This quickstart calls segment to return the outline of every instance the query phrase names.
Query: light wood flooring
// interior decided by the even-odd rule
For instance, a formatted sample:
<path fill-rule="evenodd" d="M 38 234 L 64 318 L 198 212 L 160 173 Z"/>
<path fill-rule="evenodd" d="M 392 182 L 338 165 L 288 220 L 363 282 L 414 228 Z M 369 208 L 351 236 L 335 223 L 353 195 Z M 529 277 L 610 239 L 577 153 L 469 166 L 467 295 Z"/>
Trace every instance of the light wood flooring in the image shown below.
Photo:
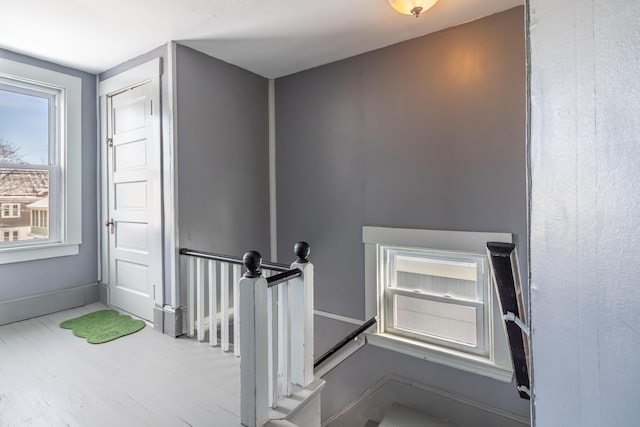
<path fill-rule="evenodd" d="M 93 345 L 58 326 L 62 321 L 104 308 L 98 303 L 0 327 L 0 426 L 214 426 L 218 427 L 239 426 L 240 401 L 239 360 L 233 355 L 188 338 L 175 339 L 145 327 L 142 331 L 105 344 Z"/>

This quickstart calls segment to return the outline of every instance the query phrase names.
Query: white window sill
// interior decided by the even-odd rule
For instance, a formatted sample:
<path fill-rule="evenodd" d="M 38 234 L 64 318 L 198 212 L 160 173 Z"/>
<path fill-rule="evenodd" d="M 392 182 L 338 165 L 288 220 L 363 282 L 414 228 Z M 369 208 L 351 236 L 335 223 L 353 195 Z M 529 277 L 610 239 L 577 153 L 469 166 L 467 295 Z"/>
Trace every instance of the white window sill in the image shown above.
<path fill-rule="evenodd" d="M 0 264 L 6 264 L 43 259 L 75 255 L 79 254 L 79 243 L 52 243 L 50 244 L 46 244 L 26 246 L 6 248 L 0 249 Z"/>
<path fill-rule="evenodd" d="M 484 357 L 463 352 L 436 346 L 390 334 L 366 333 L 367 342 L 375 346 L 432 362 L 484 376 L 492 378 L 504 382 L 511 382 L 513 375 L 511 366 L 501 366 Z"/>

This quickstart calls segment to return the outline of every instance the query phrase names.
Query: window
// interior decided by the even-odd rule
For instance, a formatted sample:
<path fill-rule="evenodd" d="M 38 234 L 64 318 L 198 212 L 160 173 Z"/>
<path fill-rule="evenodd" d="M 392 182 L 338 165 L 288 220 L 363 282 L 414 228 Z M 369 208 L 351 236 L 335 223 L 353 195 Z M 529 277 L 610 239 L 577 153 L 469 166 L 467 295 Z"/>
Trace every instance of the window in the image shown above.
<path fill-rule="evenodd" d="M 385 348 L 506 381 L 511 381 L 512 371 L 508 346 L 504 332 L 500 325 L 500 315 L 490 279 L 490 274 L 485 246 L 487 241 L 512 242 L 511 234 L 364 227 L 366 300 L 365 309 L 367 318 L 378 315 L 377 333 L 369 336 L 369 342 Z"/>
<path fill-rule="evenodd" d="M 0 229 L 4 237 L 0 245 L 0 264 L 44 258 L 77 254 L 81 238 L 81 104 L 81 80 L 76 77 L 21 63 L 0 58 L 0 196 L 1 214 Z M 11 230 L 7 239 L 8 226 Z"/>
<path fill-rule="evenodd" d="M 379 245 L 383 285 L 381 294 L 384 301 L 384 328 L 387 332 L 476 354 L 487 354 L 486 332 L 488 324 L 485 307 L 485 299 L 488 294 L 488 273 L 486 257 L 471 254 Z"/>
<path fill-rule="evenodd" d="M 20 217 L 20 206 L 19 204 L 15 204 L 3 203 L 2 206 L 2 212 L 1 217 L 4 218 L 15 218 Z M 2 152 L 1 154 L 2 149 L 0 146 L 0 159 L 2 155 Z"/>

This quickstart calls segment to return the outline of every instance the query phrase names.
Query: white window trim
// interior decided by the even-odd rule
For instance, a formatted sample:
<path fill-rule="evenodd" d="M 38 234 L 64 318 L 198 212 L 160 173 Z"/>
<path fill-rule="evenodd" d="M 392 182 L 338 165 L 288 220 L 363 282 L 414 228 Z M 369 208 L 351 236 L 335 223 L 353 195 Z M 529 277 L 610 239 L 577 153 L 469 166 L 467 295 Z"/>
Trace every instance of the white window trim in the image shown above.
<path fill-rule="evenodd" d="M 19 218 L 21 215 L 21 204 L 19 203 L 9 202 L 7 203 L 3 203 L 0 207 L 0 214 L 1 218 Z M 8 206 L 9 214 L 5 216 L 5 210 Z M 14 207 L 17 206 L 17 214 L 14 208 Z"/>
<path fill-rule="evenodd" d="M 61 226 L 59 241 L 29 245 L 0 248 L 0 264 L 19 262 L 78 254 L 81 241 L 82 230 L 81 197 L 82 173 L 81 154 L 81 109 L 82 83 L 80 78 L 66 74 L 6 59 L 0 57 L 0 76 L 15 80 L 57 88 L 64 92 L 64 105 L 65 111 L 60 144 L 60 167 L 63 172 L 61 179 L 61 189 L 64 195 L 61 199 L 62 211 L 66 213 L 60 222 Z"/>
<path fill-rule="evenodd" d="M 498 301 L 492 286 L 490 283 L 487 309 L 489 313 L 488 337 L 489 356 L 476 355 L 384 332 L 384 325 L 379 324 L 377 332 L 367 334 L 368 342 L 376 346 L 433 362 L 507 382 L 512 380 L 513 372 L 507 340 L 501 324 Z M 378 254 L 378 245 L 398 246 L 473 253 L 486 255 L 486 242 L 491 241 L 512 242 L 512 235 L 508 233 L 492 233 L 389 228 L 366 226 L 363 229 L 363 240 L 365 253 L 365 319 L 378 315 L 379 306 L 377 258 Z"/>

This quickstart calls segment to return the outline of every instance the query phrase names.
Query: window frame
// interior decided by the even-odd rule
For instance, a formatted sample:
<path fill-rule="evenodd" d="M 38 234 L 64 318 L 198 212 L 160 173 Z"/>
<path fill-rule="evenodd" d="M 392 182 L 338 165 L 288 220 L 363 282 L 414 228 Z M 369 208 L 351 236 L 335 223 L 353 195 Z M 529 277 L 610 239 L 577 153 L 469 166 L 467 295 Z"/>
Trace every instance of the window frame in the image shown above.
<path fill-rule="evenodd" d="M 378 265 L 381 270 L 378 290 L 384 308 L 378 312 L 381 317 L 381 326 L 386 333 L 402 336 L 412 339 L 431 343 L 435 345 L 454 349 L 459 351 L 487 356 L 489 352 L 488 334 L 489 330 L 488 306 L 489 288 L 489 271 L 487 258 L 477 254 L 429 249 L 404 247 L 391 245 L 378 245 Z M 395 263 L 389 259 L 389 252 L 432 260 L 472 263 L 476 265 L 476 300 L 459 298 L 444 294 L 440 295 L 426 292 L 416 292 L 396 286 L 391 286 L 396 278 L 392 277 L 392 266 L 395 267 Z M 476 345 L 459 342 L 449 339 L 407 330 L 395 326 L 393 320 L 396 315 L 393 297 L 397 295 L 410 298 L 460 306 L 473 307 L 476 311 Z"/>
<path fill-rule="evenodd" d="M 375 332 L 368 333 L 367 340 L 373 345 L 419 358 L 507 382 L 511 381 L 513 373 L 508 344 L 504 330 L 500 326 L 501 318 L 495 293 L 489 276 L 486 284 L 485 313 L 486 322 L 485 333 L 486 351 L 475 352 L 441 345 L 434 340 L 429 341 L 406 335 L 394 333 L 386 329 L 384 287 L 383 278 L 384 270 L 381 265 L 380 252 L 382 246 L 423 249 L 433 252 L 443 252 L 469 254 L 486 259 L 486 241 L 495 241 L 512 242 L 512 235 L 508 233 L 495 233 L 410 229 L 364 226 L 363 231 L 363 240 L 365 252 L 365 318 L 377 316 L 379 321 Z M 484 274 L 490 274 L 487 261 Z"/>
<path fill-rule="evenodd" d="M 78 254 L 82 231 L 81 198 L 82 173 L 81 154 L 81 102 L 82 82 L 79 77 L 3 58 L 0 58 L 0 78 L 5 86 L 12 84 L 18 87 L 43 87 L 43 94 L 48 91 L 58 93 L 57 107 L 54 112 L 57 118 L 55 131 L 58 139 L 54 147 L 49 147 L 50 162 L 46 167 L 49 171 L 49 238 L 32 240 L 0 247 L 0 264 L 26 261 Z M 52 155 L 58 163 L 52 168 Z M 30 165 L 26 165 L 22 168 L 35 168 Z M 36 165 L 36 170 L 44 167 Z"/>
<path fill-rule="evenodd" d="M 21 204 L 12 202 L 8 203 L 2 203 L 0 207 L 0 213 L 1 211 L 0 218 L 19 218 L 21 214 Z M 16 212 L 16 205 L 17 207 L 17 215 Z"/>

